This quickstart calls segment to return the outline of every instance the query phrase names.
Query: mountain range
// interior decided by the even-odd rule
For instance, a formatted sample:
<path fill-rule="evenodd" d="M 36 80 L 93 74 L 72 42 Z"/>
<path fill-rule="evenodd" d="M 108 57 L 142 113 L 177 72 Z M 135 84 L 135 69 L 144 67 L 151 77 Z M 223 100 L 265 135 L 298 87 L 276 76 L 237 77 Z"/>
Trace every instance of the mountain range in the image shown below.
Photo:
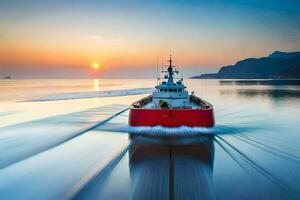
<path fill-rule="evenodd" d="M 248 58 L 237 62 L 236 64 L 222 67 L 220 69 L 217 73 L 203 74 L 199 76 L 195 76 L 190 78 L 199 79 L 293 79 L 300 78 L 300 52 L 287 52 L 275 51 L 266 57 L 258 58 Z"/>

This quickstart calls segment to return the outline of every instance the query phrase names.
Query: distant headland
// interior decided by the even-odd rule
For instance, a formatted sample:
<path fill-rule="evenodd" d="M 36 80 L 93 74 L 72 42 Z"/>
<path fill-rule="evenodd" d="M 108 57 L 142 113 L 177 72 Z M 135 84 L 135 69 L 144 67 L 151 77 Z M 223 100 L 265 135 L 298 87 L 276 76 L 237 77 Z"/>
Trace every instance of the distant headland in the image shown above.
<path fill-rule="evenodd" d="M 3 79 L 9 80 L 13 78 L 10 76 L 5 76 L 4 75 Z"/>
<path fill-rule="evenodd" d="M 286 52 L 276 51 L 272 53 L 267 57 L 257 58 L 248 58 L 244 60 L 238 62 L 234 65 L 225 66 L 221 67 L 217 73 L 203 74 L 198 76 L 190 77 L 193 79 L 295 79 L 300 78 L 300 52 Z"/>

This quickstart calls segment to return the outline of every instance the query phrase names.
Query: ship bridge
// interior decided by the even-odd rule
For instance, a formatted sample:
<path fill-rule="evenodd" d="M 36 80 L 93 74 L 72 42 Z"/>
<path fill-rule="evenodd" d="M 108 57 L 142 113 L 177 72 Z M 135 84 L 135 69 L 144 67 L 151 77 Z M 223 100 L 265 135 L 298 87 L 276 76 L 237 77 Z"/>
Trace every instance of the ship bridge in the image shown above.
<path fill-rule="evenodd" d="M 155 107 L 159 107 L 161 101 L 167 102 L 168 106 L 171 108 L 173 108 L 190 107 L 189 102 L 189 98 L 188 91 L 187 91 L 182 79 L 177 81 L 178 82 L 174 82 L 174 75 L 179 73 L 176 69 L 174 70 L 175 66 L 172 65 L 172 59 L 170 54 L 170 59 L 168 60 L 169 64 L 167 71 L 161 71 L 168 74 L 164 77 L 168 79 L 164 81 L 163 81 L 158 85 L 154 88 L 157 90 L 153 92 L 153 102 L 155 106 Z"/>

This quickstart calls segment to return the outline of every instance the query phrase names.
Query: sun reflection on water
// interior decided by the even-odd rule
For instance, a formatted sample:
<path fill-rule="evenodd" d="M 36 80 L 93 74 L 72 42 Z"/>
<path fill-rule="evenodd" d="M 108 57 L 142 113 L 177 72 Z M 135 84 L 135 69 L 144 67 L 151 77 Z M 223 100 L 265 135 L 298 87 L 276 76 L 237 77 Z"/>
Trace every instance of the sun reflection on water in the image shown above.
<path fill-rule="evenodd" d="M 99 87 L 100 82 L 99 79 L 93 79 L 93 87 L 94 91 L 99 91 L 100 89 L 100 85 Z"/>

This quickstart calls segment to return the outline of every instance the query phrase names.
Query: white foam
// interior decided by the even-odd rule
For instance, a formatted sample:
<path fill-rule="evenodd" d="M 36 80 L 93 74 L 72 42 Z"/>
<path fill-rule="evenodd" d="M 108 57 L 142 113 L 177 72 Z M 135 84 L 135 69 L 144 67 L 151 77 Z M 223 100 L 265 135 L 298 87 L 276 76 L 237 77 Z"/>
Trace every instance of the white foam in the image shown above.
<path fill-rule="evenodd" d="M 215 134 L 220 131 L 219 127 L 206 128 L 204 127 L 189 127 L 185 126 L 177 127 L 173 127 L 153 126 L 155 127 L 141 126 L 137 127 L 122 125 L 118 125 L 120 126 L 114 126 L 100 127 L 96 129 L 98 130 L 127 133 L 134 134 L 146 135 L 161 136 L 190 136 L 202 134 Z"/>
<path fill-rule="evenodd" d="M 95 130 L 123 133 L 127 133 L 140 135 L 159 136 L 189 136 L 212 135 L 219 135 L 234 134 L 239 133 L 250 132 L 258 129 L 258 127 L 248 126 L 241 125 L 243 126 L 235 126 L 225 125 L 219 124 L 215 126 L 210 128 L 202 127 L 189 127 L 187 126 L 175 127 L 151 126 L 131 126 L 121 123 L 108 123 L 95 129 Z"/>
<path fill-rule="evenodd" d="M 153 88 L 136 88 L 134 89 L 115 90 L 99 91 L 86 92 L 68 93 L 62 93 L 49 95 L 43 98 L 28 100 L 25 102 L 31 102 L 48 101 L 67 100 L 77 99 L 88 98 L 94 98 L 107 97 L 126 96 L 132 95 L 147 94 L 152 92 L 153 90 Z"/>

